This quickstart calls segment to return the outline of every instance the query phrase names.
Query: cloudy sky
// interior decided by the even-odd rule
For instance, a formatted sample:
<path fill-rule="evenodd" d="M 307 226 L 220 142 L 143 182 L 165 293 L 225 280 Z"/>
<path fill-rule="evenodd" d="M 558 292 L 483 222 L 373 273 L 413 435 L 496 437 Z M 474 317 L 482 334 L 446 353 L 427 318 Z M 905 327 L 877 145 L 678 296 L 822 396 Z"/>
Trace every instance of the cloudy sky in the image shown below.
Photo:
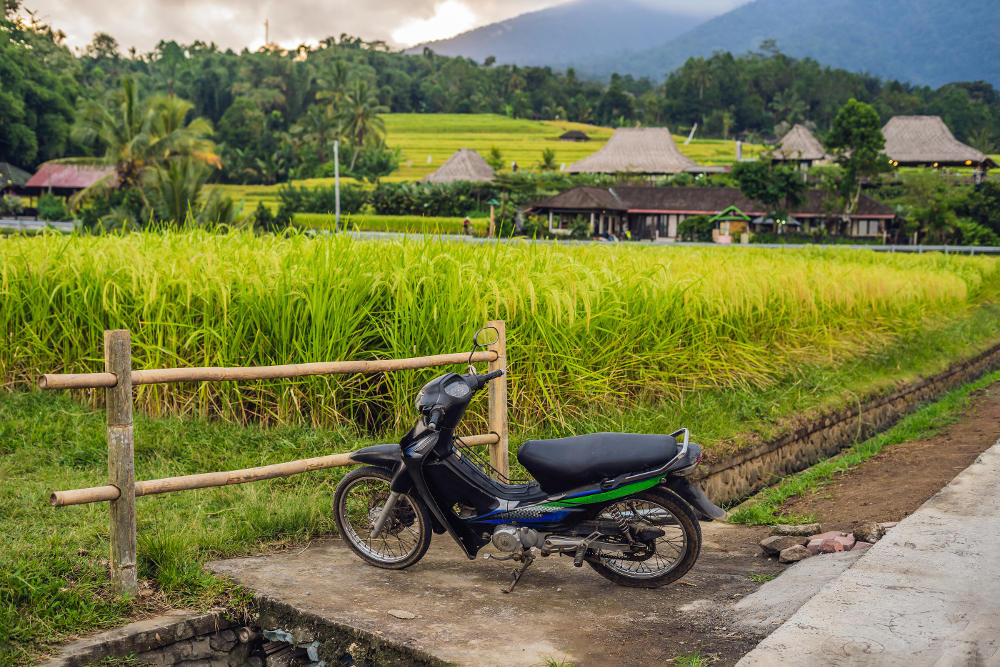
<path fill-rule="evenodd" d="M 264 43 L 264 21 L 269 20 L 271 40 L 287 47 L 314 42 L 327 36 L 346 33 L 372 40 L 382 39 L 396 46 L 406 46 L 425 41 L 448 37 L 466 30 L 523 13 L 564 3 L 568 0 L 182 0 L 131 0 L 113 3 L 109 0 L 26 0 L 25 5 L 36 12 L 42 20 L 67 33 L 69 46 L 80 47 L 89 43 L 96 31 L 106 32 L 117 38 L 124 51 L 133 45 L 141 51 L 149 51 L 162 39 L 190 42 L 196 40 L 213 41 L 222 47 L 255 49 Z M 639 0 L 690 14 L 710 16 L 732 8 L 746 0 Z"/>

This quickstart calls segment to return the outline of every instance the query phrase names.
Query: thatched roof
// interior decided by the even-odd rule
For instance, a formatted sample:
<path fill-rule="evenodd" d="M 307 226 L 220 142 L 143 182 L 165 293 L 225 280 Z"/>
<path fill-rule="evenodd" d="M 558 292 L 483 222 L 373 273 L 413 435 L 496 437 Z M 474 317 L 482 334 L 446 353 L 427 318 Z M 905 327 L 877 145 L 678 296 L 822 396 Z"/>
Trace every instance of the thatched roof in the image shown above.
<path fill-rule="evenodd" d="M 491 182 L 495 176 L 495 172 L 477 152 L 463 147 L 457 151 L 440 167 L 432 173 L 424 177 L 420 182 L 429 183 L 448 183 L 456 181 L 483 182 Z"/>
<path fill-rule="evenodd" d="M 614 173 L 675 174 L 697 166 L 695 162 L 685 156 L 680 152 L 667 128 L 623 128 L 615 131 L 607 143 L 597 152 L 570 165 L 566 171 L 577 173 Z"/>
<path fill-rule="evenodd" d="M 0 162 L 0 191 L 9 188 L 19 188 L 25 185 L 32 174 L 16 166 L 6 162 Z"/>
<path fill-rule="evenodd" d="M 893 116 L 882 129 L 885 140 L 885 152 L 888 157 L 902 165 L 927 165 L 958 166 L 966 164 L 996 166 L 987 155 L 957 140 L 939 116 Z"/>
<path fill-rule="evenodd" d="M 780 140 L 776 149 L 773 154 L 773 159 L 777 161 L 816 161 L 826 159 L 827 155 L 823 147 L 820 143 L 806 127 L 800 124 L 796 124 Z"/>
<path fill-rule="evenodd" d="M 565 141 L 589 141 L 590 137 L 585 133 L 579 130 L 570 130 L 559 136 L 559 139 Z"/>

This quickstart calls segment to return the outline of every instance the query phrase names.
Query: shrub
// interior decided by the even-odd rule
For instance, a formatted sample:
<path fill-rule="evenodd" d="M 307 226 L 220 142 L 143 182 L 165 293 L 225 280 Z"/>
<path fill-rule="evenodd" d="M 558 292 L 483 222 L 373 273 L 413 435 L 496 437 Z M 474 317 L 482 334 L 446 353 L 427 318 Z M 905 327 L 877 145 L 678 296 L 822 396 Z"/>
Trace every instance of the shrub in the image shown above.
<path fill-rule="evenodd" d="M 51 193 L 45 193 L 39 198 L 38 205 L 38 217 L 47 221 L 63 221 L 71 219 L 69 213 L 62 198 L 60 198 Z"/>
<path fill-rule="evenodd" d="M 24 209 L 24 203 L 22 199 L 14 195 L 4 195 L 0 201 L 0 214 L 11 216 L 19 216 Z"/>
<path fill-rule="evenodd" d="M 714 224 L 707 215 L 694 215 L 686 218 L 678 224 L 677 231 L 678 237 L 683 240 L 694 241 L 711 241 Z"/>

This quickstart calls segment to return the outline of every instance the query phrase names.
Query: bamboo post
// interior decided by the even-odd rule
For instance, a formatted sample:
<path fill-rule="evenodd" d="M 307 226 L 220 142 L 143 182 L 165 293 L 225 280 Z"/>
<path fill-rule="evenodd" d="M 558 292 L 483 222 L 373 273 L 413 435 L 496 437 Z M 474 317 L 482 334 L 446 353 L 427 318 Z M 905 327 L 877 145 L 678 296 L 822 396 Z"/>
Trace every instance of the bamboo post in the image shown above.
<path fill-rule="evenodd" d="M 488 322 L 486 327 L 495 327 L 498 333 L 497 340 L 487 348 L 494 351 L 497 355 L 495 360 L 488 363 L 488 371 L 503 369 L 506 374 L 489 383 L 488 392 L 488 419 L 490 431 L 498 436 L 497 442 L 489 446 L 489 453 L 490 465 L 505 477 L 509 477 L 508 428 L 507 401 L 507 354 L 505 322 L 501 320 Z"/>
<path fill-rule="evenodd" d="M 105 355 L 105 372 L 116 375 L 117 383 L 105 390 L 108 449 L 109 483 L 120 491 L 118 498 L 110 502 L 111 579 L 113 588 L 116 592 L 130 595 L 135 593 L 137 585 L 136 570 L 136 535 L 135 484 L 130 334 L 128 330 L 105 331 L 104 341 Z"/>

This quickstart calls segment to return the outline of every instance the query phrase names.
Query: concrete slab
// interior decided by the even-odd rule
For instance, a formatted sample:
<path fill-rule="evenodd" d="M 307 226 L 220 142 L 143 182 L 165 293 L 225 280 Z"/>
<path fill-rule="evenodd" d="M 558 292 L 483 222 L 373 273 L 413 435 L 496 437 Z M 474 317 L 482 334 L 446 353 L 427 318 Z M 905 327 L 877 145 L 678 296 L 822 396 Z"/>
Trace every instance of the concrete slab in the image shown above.
<path fill-rule="evenodd" d="M 602 578 L 586 566 L 576 570 L 570 558 L 538 558 L 510 596 L 498 590 L 509 581 L 510 566 L 493 561 L 468 561 L 447 537 L 435 536 L 428 554 L 416 565 L 405 571 L 389 571 L 367 566 L 337 540 L 315 541 L 304 550 L 210 563 L 209 569 L 255 591 L 263 607 L 278 608 L 271 618 L 289 618 L 288 609 L 307 621 L 311 633 L 322 624 L 349 634 L 337 650 L 369 638 L 410 651 L 409 662 L 442 662 L 469 665 L 533 665 L 565 661 L 578 665 L 644 665 L 667 661 L 700 648 L 708 634 L 717 633 L 712 645 L 722 647 L 716 664 L 731 664 L 759 641 L 761 635 L 724 631 L 717 617 L 679 611 L 694 600 L 709 597 L 716 601 L 738 599 L 758 588 L 748 575 L 781 571 L 782 567 L 760 556 L 756 543 L 767 530 L 705 523 L 702 557 L 682 582 L 654 590 L 623 588 Z M 408 662 L 395 652 L 397 665 Z M 297 640 L 312 641 L 300 632 Z"/>
<path fill-rule="evenodd" d="M 824 588 L 739 662 L 740 666 L 801 665 L 1000 665 L 1000 443 L 996 444 L 863 555 L 854 566 Z"/>
<path fill-rule="evenodd" d="M 826 585 L 835 580 L 846 570 L 853 565 L 864 552 L 859 550 L 812 556 L 791 566 L 778 577 L 766 583 L 754 593 L 738 601 L 730 610 L 735 624 L 767 634 L 771 632 L 787 620 Z"/>

